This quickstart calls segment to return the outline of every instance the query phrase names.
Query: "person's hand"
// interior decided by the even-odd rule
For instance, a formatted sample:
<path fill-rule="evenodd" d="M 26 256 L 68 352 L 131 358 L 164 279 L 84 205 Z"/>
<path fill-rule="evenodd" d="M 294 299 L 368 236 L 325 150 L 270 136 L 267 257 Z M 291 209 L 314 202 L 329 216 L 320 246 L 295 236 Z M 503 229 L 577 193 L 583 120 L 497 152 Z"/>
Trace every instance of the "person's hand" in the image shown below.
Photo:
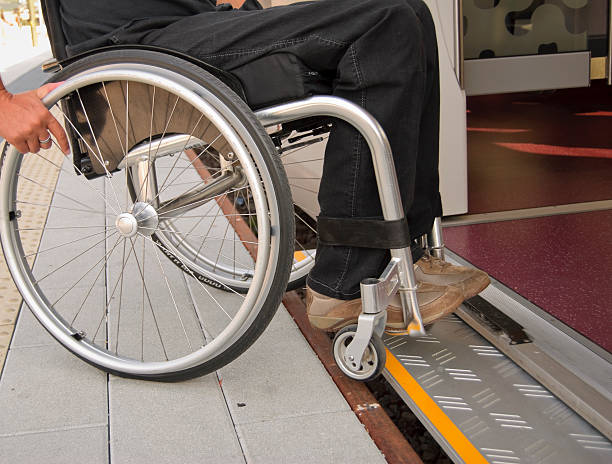
<path fill-rule="evenodd" d="M 51 135 L 53 135 L 62 151 L 67 154 L 69 153 L 69 145 L 65 131 L 59 123 L 42 103 L 41 99 L 62 83 L 51 83 L 31 91 L 14 95 L 3 89 L 0 89 L 0 136 L 4 138 L 22 153 L 32 152 L 37 153 L 41 148 L 46 149 L 52 146 Z"/>

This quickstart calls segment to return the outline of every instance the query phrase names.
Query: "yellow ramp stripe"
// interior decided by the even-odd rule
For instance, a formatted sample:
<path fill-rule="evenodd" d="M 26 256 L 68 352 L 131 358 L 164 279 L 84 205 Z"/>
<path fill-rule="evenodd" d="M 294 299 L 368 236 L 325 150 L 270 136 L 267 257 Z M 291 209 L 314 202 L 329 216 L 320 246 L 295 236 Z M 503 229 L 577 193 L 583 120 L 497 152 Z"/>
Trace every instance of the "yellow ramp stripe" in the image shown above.
<path fill-rule="evenodd" d="M 435 402 L 406 370 L 392 353 L 387 348 L 386 352 L 387 358 L 385 367 L 400 385 L 410 396 L 419 409 L 423 412 L 434 426 L 466 464 L 485 464 L 488 462 L 477 449 L 457 427 Z"/>

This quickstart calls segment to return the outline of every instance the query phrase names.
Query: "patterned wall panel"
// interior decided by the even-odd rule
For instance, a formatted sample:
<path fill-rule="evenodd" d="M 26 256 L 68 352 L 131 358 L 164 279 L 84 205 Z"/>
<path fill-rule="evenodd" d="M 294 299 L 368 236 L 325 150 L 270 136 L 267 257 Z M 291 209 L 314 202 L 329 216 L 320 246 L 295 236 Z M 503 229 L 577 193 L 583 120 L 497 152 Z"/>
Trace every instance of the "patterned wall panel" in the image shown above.
<path fill-rule="evenodd" d="M 589 7 L 593 7 L 588 0 L 463 0 L 464 18 L 464 52 L 466 58 L 488 58 L 506 56 L 527 55 L 586 50 L 588 45 L 587 28 Z"/>

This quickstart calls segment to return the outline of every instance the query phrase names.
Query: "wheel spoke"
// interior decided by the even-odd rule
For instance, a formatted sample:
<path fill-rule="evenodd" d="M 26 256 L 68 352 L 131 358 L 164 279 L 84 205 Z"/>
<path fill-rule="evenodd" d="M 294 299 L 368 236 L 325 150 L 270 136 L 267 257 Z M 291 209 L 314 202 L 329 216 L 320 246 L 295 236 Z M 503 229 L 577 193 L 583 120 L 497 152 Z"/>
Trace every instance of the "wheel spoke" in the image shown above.
<path fill-rule="evenodd" d="M 143 301 L 142 299 L 141 342 L 141 361 L 144 361 L 144 309 L 145 305 L 144 300 L 145 295 L 150 308 L 151 312 L 164 355 L 167 361 L 168 357 L 165 345 L 163 341 L 157 320 L 145 280 L 144 273 L 145 248 L 146 240 L 143 240 L 142 263 L 142 268 L 135 251 L 134 255 L 142 283 Z M 130 237 L 131 246 L 134 250 L 134 241 Z"/>
<path fill-rule="evenodd" d="M 24 204 L 35 206 L 40 206 L 45 207 L 65 210 L 77 212 L 81 212 L 91 214 L 96 214 L 110 216 L 116 216 L 110 214 L 98 211 L 91 209 L 80 209 L 64 207 L 50 204 L 38 203 L 20 200 L 16 200 L 15 203 Z"/>
<path fill-rule="evenodd" d="M 92 225 L 88 226 L 75 226 L 53 227 L 30 227 L 16 228 L 16 230 L 23 231 L 49 230 L 59 230 L 80 229 L 103 228 L 107 229 L 112 227 L 105 225 Z"/>
<path fill-rule="evenodd" d="M 217 267 L 223 246 L 223 245 L 226 241 L 225 238 L 229 229 L 230 223 L 228 220 L 226 226 L 224 233 L 224 238 L 219 240 L 223 241 L 222 242 L 219 247 L 219 250 L 217 254 L 213 268 L 213 272 L 214 271 L 218 268 Z"/>
<path fill-rule="evenodd" d="M 306 160 L 297 161 L 295 162 L 283 163 L 284 166 L 290 165 L 299 164 L 310 162 L 322 161 L 324 158 L 320 157 L 322 158 L 318 158 Z"/>
<path fill-rule="evenodd" d="M 153 134 L 153 124 L 155 104 L 156 86 L 153 86 L 153 91 L 151 107 L 149 138 L 147 158 L 147 164 L 148 168 L 144 180 L 140 182 L 140 188 L 136 196 L 138 200 L 141 198 L 142 190 L 147 183 L 150 173 L 153 168 L 151 162 L 151 149 Z"/>
<path fill-rule="evenodd" d="M 165 185 L 167 180 L 172 172 L 175 168 L 177 163 L 181 156 L 177 156 L 173 163 L 171 168 L 166 175 L 160 187 L 158 187 L 158 192 L 156 196 L 152 201 L 154 201 L 158 197 Z M 180 153 L 184 152 L 195 131 L 203 118 L 203 115 L 201 115 L 191 131 L 188 138 L 182 148 Z"/>
<path fill-rule="evenodd" d="M 178 214 L 179 215 L 166 216 L 160 215 L 159 217 L 160 221 L 167 221 L 171 223 L 178 219 L 195 219 L 200 218 L 202 219 L 215 217 L 215 215 L 209 214 L 192 215 L 188 215 Z M 224 215 L 225 217 L 230 218 L 237 218 L 241 217 L 244 218 L 256 216 L 256 213 L 229 213 Z M 213 202 L 211 207 L 209 211 L 214 207 L 215 203 Z"/>
<path fill-rule="evenodd" d="M 89 273 L 109 255 L 109 253 L 107 253 L 95 263 L 69 288 L 58 298 L 57 298 L 53 304 L 54 307 L 58 303 L 88 275 Z M 44 279 L 39 279 L 38 282 L 42 281 Z M 105 241 L 108 237 L 105 237 Z M 97 282 L 97 277 L 96 280 Z"/>
<path fill-rule="evenodd" d="M 121 147 L 124 157 L 127 156 L 127 146 L 124 146 L 123 142 L 119 133 L 119 129 L 117 125 L 116 119 L 109 99 L 106 87 L 105 82 L 102 82 L 102 86 L 111 117 L 113 121 L 118 141 Z M 127 118 L 126 120 L 126 127 L 127 125 Z"/>
<path fill-rule="evenodd" d="M 102 274 L 102 273 L 106 268 L 106 264 L 109 258 L 121 240 L 121 237 L 119 237 L 109 252 L 107 252 L 103 258 L 104 262 L 104 266 L 101 266 L 100 270 L 97 275 L 96 278 L 90 287 L 86 295 L 77 312 L 71 321 L 71 325 L 73 324 L 83 308 L 93 289 L 96 283 Z M 94 337 L 92 341 L 96 338 Z"/>
<path fill-rule="evenodd" d="M 209 153 L 208 150 L 221 136 L 223 134 L 219 134 L 205 149 L 201 151 L 199 155 L 198 155 L 186 166 L 182 168 L 172 181 L 165 185 L 165 181 L 161 186 L 157 194 L 152 201 L 156 199 L 166 190 L 172 185 L 174 181 L 181 177 L 185 170 L 192 166 L 194 162 L 200 158 L 204 153 Z M 167 180 L 171 170 L 166 178 Z"/>
<path fill-rule="evenodd" d="M 124 240 L 123 248 L 122 261 L 122 266 L 119 279 L 120 279 L 120 283 L 119 306 L 117 316 L 117 330 L 115 346 L 115 354 L 118 354 L 119 338 L 119 333 L 121 325 L 121 312 L 123 296 L 124 271 L 126 266 L 127 261 L 131 255 L 132 251 L 131 249 L 126 259 L 125 255 L 125 251 L 126 245 L 127 240 Z"/>
<path fill-rule="evenodd" d="M 207 211 L 206 216 L 202 216 L 198 222 L 185 234 L 179 234 L 185 238 L 180 239 L 182 240 L 176 245 L 179 246 L 183 243 L 184 239 L 185 241 L 186 236 L 193 232 L 198 225 L 202 222 L 205 217 L 217 217 L 215 216 L 209 216 L 208 214 L 213 208 L 215 204 L 213 201 Z M 186 218 L 184 217 L 186 216 L 178 216 L 182 219 Z M 172 221 L 168 221 L 172 224 L 175 223 Z M 161 216 L 160 219 L 162 218 Z"/>
<path fill-rule="evenodd" d="M 158 246 L 153 246 L 159 266 L 161 270 L 167 287 L 172 300 L 173 305 L 177 314 L 180 324 L 186 339 L 190 349 L 191 351 L 193 348 L 190 341 L 182 318 L 179 311 L 172 289 L 165 271 L 160 259 L 159 255 Z"/>
<path fill-rule="evenodd" d="M 210 232 L 215 222 L 218 218 L 221 210 L 222 209 L 218 208 L 216 214 L 213 219 L 213 220 L 209 226 L 197 251 L 196 255 L 199 255 Z"/>
<path fill-rule="evenodd" d="M 312 232 L 316 234 L 317 232 L 317 230 L 315 229 L 306 221 L 298 214 L 294 214 L 294 217 L 298 218 L 301 222 L 309 228 Z"/>
<path fill-rule="evenodd" d="M 60 266 L 47 274 L 41 278 L 38 279 L 33 283 L 38 284 L 48 277 L 56 272 L 85 254 L 86 253 L 94 248 L 98 245 L 103 242 L 109 237 L 115 234 L 115 232 L 109 236 L 107 236 L 98 242 L 88 248 Z"/>
<path fill-rule="evenodd" d="M 230 321 L 232 318 L 218 301 L 207 288 L 194 274 L 185 264 L 184 262 L 179 259 L 185 268 L 186 272 L 190 274 L 193 278 L 208 295 L 219 308 L 228 318 Z M 218 282 L 219 284 L 224 286 L 227 290 L 240 297 L 241 299 L 245 299 L 245 297 L 221 282 Z M 162 246 L 164 245 L 154 244 L 166 251 L 168 250 Z M 149 237 L 142 235 L 145 239 L 149 240 L 154 243 Z"/>
<path fill-rule="evenodd" d="M 160 148 L 165 136 L 175 110 L 179 100 L 179 97 L 177 96 L 175 101 L 170 115 L 167 121 L 160 139 L 157 146 L 153 159 L 156 159 Z M 143 187 L 146 183 L 150 174 L 151 170 L 151 149 L 152 137 L 153 115 L 153 111 L 152 109 L 151 120 L 151 125 L 149 141 L 149 149 L 148 158 L 149 168 L 146 175 L 144 180 L 141 184 L 140 190 L 136 197 L 139 198 Z M 153 98 L 153 102 L 152 106 L 154 107 L 155 94 L 154 92 Z M 181 158 L 178 156 L 177 160 Z M 155 200 L 151 200 L 152 202 Z"/>
<path fill-rule="evenodd" d="M 67 242 L 45 249 L 32 253 L 26 255 L 22 255 L 23 258 L 27 258 L 33 256 L 37 256 L 43 253 L 54 250 L 61 247 L 85 240 L 92 237 L 99 235 L 106 232 L 106 230 L 104 230 L 84 237 L 80 237 L 74 240 Z"/>
<path fill-rule="evenodd" d="M 116 212 L 112 206 L 108 204 L 108 202 L 104 195 L 97 189 L 93 186 L 91 182 L 87 180 L 84 173 L 73 163 L 73 168 L 80 174 L 76 176 L 80 181 L 90 189 L 94 191 L 104 202 L 109 208 Z M 40 153 L 35 153 L 35 155 L 51 164 L 61 171 L 69 175 L 71 179 L 75 178 L 74 172 L 71 172 L 60 165 L 58 165 L 52 161 L 40 155 Z M 59 149 L 61 150 L 59 146 L 56 142 L 52 139 L 53 144 Z"/>
<path fill-rule="evenodd" d="M 89 210 L 89 206 L 84 203 L 77 200 L 71 197 L 56 190 L 46 186 L 22 174 L 18 174 L 18 177 L 23 178 L 42 188 L 47 191 L 49 191 L 53 193 L 69 200 L 80 205 L 81 206 Z"/>
<path fill-rule="evenodd" d="M 103 168 L 105 172 L 108 179 L 112 179 L 112 176 L 108 170 L 105 160 L 103 158 L 98 142 L 97 138 L 93 129 L 86 109 L 81 97 L 79 90 L 76 90 L 81 107 L 83 111 L 91 134 L 95 145 L 97 150 L 97 154 L 89 145 L 81 134 L 79 134 L 80 137 L 87 146 Z M 117 204 L 119 210 L 121 210 L 121 205 L 118 198 L 117 194 L 111 182 L 111 188 Z M 75 126 L 69 121 L 74 130 L 78 133 Z"/>

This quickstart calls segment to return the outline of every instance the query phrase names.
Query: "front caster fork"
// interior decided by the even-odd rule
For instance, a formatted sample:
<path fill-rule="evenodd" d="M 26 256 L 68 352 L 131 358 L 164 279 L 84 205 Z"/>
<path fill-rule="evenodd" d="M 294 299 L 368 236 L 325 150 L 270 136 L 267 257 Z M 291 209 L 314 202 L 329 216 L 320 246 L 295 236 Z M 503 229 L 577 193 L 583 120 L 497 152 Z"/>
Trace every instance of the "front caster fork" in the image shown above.
<path fill-rule="evenodd" d="M 345 374 L 353 379 L 365 381 L 373 378 L 379 374 L 384 367 L 386 359 L 386 351 L 381 338 L 384 332 L 387 318 L 387 308 L 393 295 L 399 291 L 401 296 L 400 262 L 400 258 L 392 258 L 379 279 L 371 278 L 361 281 L 362 312 L 359 317 L 357 325 L 352 325 L 344 328 L 335 336 L 333 344 L 333 352 L 336 363 Z M 419 309 L 412 307 L 410 313 L 412 317 L 409 326 L 414 324 L 415 319 L 420 322 L 420 316 L 415 317 Z"/>

